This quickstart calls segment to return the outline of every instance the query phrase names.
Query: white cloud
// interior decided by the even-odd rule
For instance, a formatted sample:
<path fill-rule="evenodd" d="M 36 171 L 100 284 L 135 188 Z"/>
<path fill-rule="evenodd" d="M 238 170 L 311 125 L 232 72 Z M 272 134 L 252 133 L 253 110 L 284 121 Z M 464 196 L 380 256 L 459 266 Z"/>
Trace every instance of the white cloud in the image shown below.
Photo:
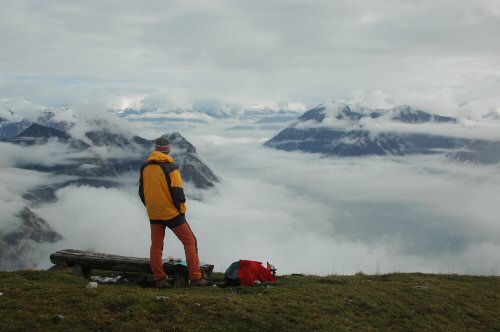
<path fill-rule="evenodd" d="M 20 145 L 16 145 L 9 143 L 0 142 L 0 151 L 2 151 L 3 156 L 0 162 L 0 167 L 8 167 L 23 164 L 37 164 L 47 166 L 55 165 L 60 163 L 63 164 L 68 162 L 68 157 L 72 154 L 74 156 L 81 155 L 81 153 L 71 151 L 66 144 L 64 144 L 55 140 L 49 140 L 47 144 L 41 145 L 24 146 Z"/>
<path fill-rule="evenodd" d="M 145 212 L 139 199 L 129 193 L 116 189 L 94 188 L 85 186 L 79 187 L 69 186 L 57 192 L 58 201 L 54 204 L 34 209 L 34 211 L 47 220 L 57 233 L 62 235 L 64 239 L 57 245 L 61 248 L 65 247 L 86 250 L 92 250 L 132 256 L 148 256 L 149 224 Z"/>
<path fill-rule="evenodd" d="M 498 258 L 492 254 L 499 245 L 500 228 L 495 224 L 496 212 L 492 200 L 497 197 L 500 178 L 495 168 L 454 164 L 437 157 L 385 158 L 322 158 L 318 155 L 277 151 L 263 148 L 254 141 L 234 141 L 233 145 L 228 145 L 228 140 L 203 135 L 191 137 L 206 160 L 224 180 L 217 193 L 207 201 L 191 203 L 189 214 L 207 256 L 224 266 L 233 258 L 273 259 L 283 272 L 294 272 L 298 270 L 314 273 L 353 273 L 359 270 L 374 272 L 376 263 L 381 260 L 380 272 L 403 271 L 489 273 L 500 270 Z M 238 257 L 224 258 L 226 249 Z"/>

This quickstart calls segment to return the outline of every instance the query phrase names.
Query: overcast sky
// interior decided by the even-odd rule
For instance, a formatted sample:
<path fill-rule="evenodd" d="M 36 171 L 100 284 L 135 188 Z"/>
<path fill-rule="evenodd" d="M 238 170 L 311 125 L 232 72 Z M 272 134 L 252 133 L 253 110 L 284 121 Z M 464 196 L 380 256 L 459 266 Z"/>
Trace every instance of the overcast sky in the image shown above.
<path fill-rule="evenodd" d="M 372 106 L 409 103 L 442 109 L 441 113 L 453 113 L 454 109 L 468 103 L 478 108 L 496 109 L 500 104 L 496 95 L 500 88 L 500 2 L 496 0 L 377 0 L 303 1 L 285 0 L 247 1 L 225 0 L 197 1 L 54 1 L 2 0 L 0 14 L 0 97 L 20 97 L 43 103 L 73 103 L 84 100 L 126 95 L 163 92 L 172 95 L 184 95 L 192 99 L 213 99 L 246 104 L 256 104 L 282 101 L 303 102 L 310 105 L 333 99 L 351 99 L 368 102 Z"/>

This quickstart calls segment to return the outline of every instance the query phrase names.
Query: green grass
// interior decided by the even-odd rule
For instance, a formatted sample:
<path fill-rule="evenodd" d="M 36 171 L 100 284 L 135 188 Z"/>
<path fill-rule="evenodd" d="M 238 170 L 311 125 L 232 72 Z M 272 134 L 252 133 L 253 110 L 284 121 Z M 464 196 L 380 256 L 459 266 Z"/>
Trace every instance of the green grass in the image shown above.
<path fill-rule="evenodd" d="M 87 281 L 63 271 L 54 272 L 40 271 L 20 271 L 16 272 L 0 272 L 0 292 L 4 293 L 0 298 L 0 331 L 225 331 L 385 331 L 389 330 L 396 331 L 500 331 L 500 277 L 484 277 L 448 275 L 405 274 L 338 276 L 319 277 L 315 276 L 286 276 L 273 288 L 255 287 L 217 288 L 213 287 L 168 289 L 143 288 L 135 285 L 101 285 L 96 289 L 89 290 L 85 288 Z M 64 315 L 64 319 L 58 322 L 53 319 L 57 315 Z M 166 296 L 167 300 L 157 301 L 156 296 Z M 414 286 L 425 286 L 429 288 L 419 289 Z M 221 275 L 216 273 L 215 278 L 222 279 Z"/>

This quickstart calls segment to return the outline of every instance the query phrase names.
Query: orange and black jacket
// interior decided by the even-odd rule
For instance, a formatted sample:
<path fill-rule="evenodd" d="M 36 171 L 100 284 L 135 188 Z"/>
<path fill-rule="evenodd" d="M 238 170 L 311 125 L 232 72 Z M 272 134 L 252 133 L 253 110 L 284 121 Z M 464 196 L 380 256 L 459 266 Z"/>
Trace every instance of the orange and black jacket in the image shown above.
<path fill-rule="evenodd" d="M 139 189 L 139 195 L 143 203 L 147 209 L 148 216 L 151 222 L 155 224 L 165 224 L 170 228 L 175 227 L 185 222 L 186 201 L 182 185 L 182 180 L 180 172 L 173 158 L 169 155 L 154 150 L 147 159 L 147 163 L 142 166 L 140 174 Z"/>

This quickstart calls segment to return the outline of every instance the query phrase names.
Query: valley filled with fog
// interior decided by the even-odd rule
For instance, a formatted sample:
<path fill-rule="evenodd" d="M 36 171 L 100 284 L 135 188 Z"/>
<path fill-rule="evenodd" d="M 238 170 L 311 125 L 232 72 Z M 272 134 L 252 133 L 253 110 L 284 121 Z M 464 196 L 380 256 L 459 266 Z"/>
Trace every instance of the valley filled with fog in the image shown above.
<path fill-rule="evenodd" d="M 424 272 L 498 274 L 500 265 L 500 227 L 497 222 L 496 201 L 500 193 L 500 173 L 498 167 L 454 163 L 440 156 L 339 158 L 299 152 L 285 152 L 263 147 L 262 143 L 277 132 L 271 131 L 234 132 L 228 135 L 226 131 L 201 127 L 188 135 L 206 161 L 223 180 L 215 192 L 200 202 L 191 202 L 189 215 L 198 233 L 201 255 L 223 266 L 238 258 L 270 260 L 284 273 L 299 272 L 323 274 L 337 273 L 413 271 Z"/>
<path fill-rule="evenodd" d="M 497 165 L 484 165 L 452 161 L 442 155 L 340 157 L 296 151 L 282 151 L 262 145 L 289 125 L 290 121 L 263 125 L 257 121 L 232 117 L 216 121 L 135 121 L 115 120 L 136 135 L 150 139 L 166 133 L 179 132 L 195 147 L 200 158 L 221 180 L 212 188 L 199 189 L 189 182 L 185 184 L 188 201 L 187 218 L 197 238 L 201 261 L 215 265 L 215 271 L 223 271 L 236 259 L 249 259 L 272 262 L 278 269 L 278 273 L 337 274 L 403 272 L 415 271 L 437 273 L 498 274 L 500 270 L 500 226 L 497 221 L 497 199 L 500 195 L 500 171 Z M 23 253 L 34 268 L 47 268 L 51 266 L 48 256 L 52 251 L 68 248 L 144 257 L 149 255 L 149 224 L 145 210 L 137 194 L 138 170 L 122 174 L 112 180 L 121 183 L 117 187 L 69 185 L 55 191 L 56 200 L 35 205 L 31 210 L 46 221 L 63 238 L 57 242 L 41 244 Z M 45 173 L 13 167 L 13 160 L 36 158 L 48 164 L 67 157 L 68 151 L 55 141 L 42 146 L 15 148 L 9 143 L 0 143 L 0 150 L 6 158 L 2 161 L 1 202 L 4 220 L 2 228 L 14 227 L 6 216 L 14 214 L 26 203 L 21 194 L 34 185 L 61 181 L 68 176 L 49 176 Z M 171 232 L 167 232 L 164 256 L 184 257 L 183 247 Z M 102 149 L 102 153 L 120 154 L 120 150 Z"/>

